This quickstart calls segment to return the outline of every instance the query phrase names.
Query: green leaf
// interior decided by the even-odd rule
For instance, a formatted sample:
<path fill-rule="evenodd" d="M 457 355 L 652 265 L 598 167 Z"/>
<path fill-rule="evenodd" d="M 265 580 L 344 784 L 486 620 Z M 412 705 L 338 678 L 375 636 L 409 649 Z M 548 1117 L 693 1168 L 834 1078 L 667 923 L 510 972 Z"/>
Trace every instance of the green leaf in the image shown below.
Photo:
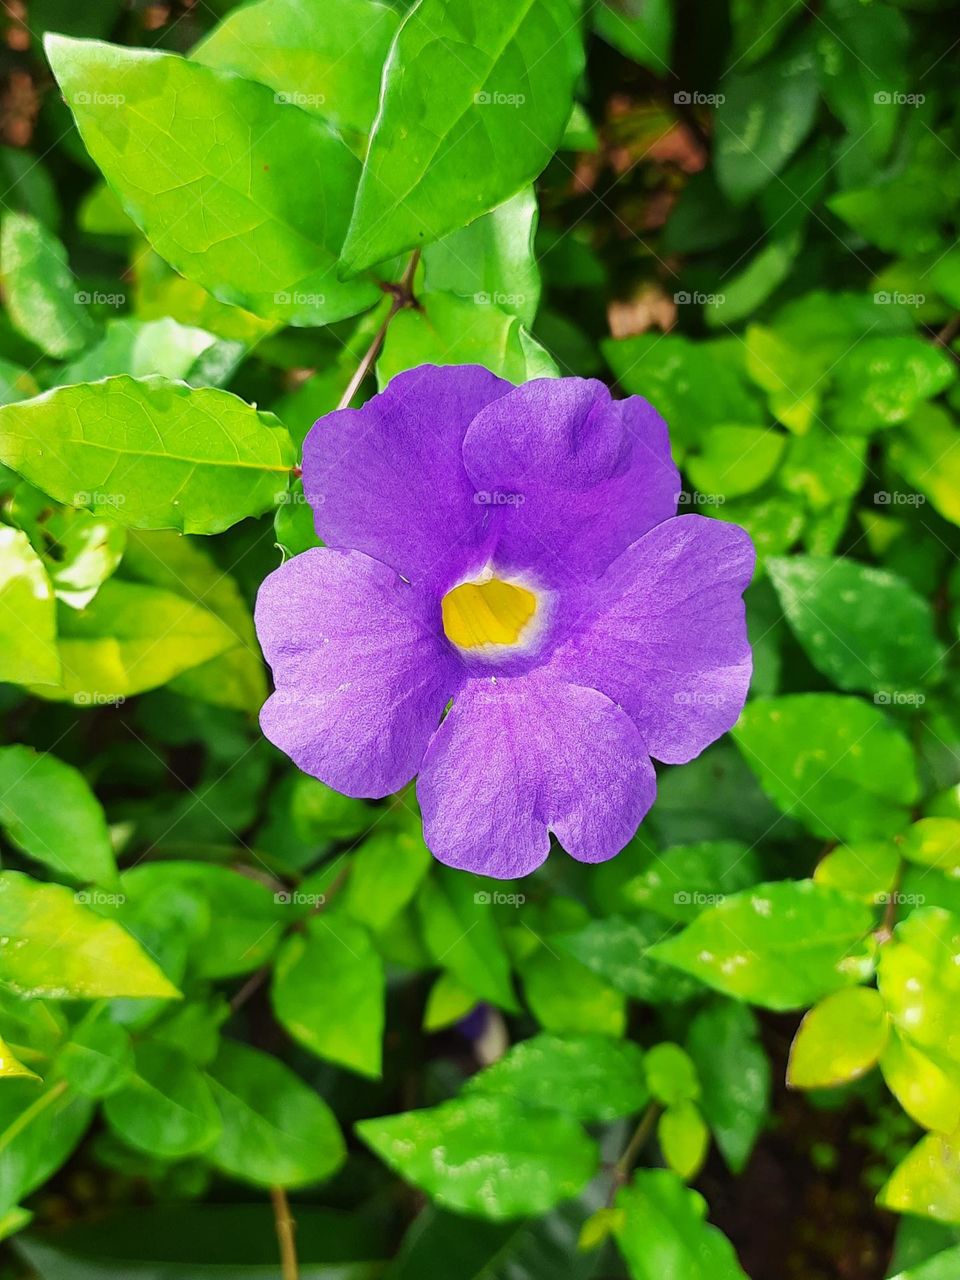
<path fill-rule="evenodd" d="M 164 53 L 49 35 L 45 42 L 46 53 L 86 145 L 128 214 L 172 267 L 226 302 L 293 325 L 327 324 L 373 306 L 380 296 L 377 284 L 367 280 L 344 283 L 337 279 L 336 266 L 360 169 L 350 150 L 328 126 L 262 85 Z"/>
<path fill-rule="evenodd" d="M 428 1194 L 438 1205 L 496 1220 L 545 1213 L 561 1200 L 577 1195 L 597 1169 L 598 1157 L 596 1146 L 573 1118 L 565 1114 L 528 1107 L 509 1097 L 476 1093 L 428 1109 L 359 1122 L 355 1128 L 363 1141 L 399 1175 Z"/>
<path fill-rule="evenodd" d="M 737 1261 L 732 1245 L 720 1231 L 705 1221 L 706 1204 L 698 1193 L 687 1188 L 674 1172 L 647 1168 L 636 1172 L 629 1186 L 620 1189 L 614 1202 L 620 1215 L 615 1228 L 615 1235 L 633 1280 L 663 1280 L 667 1276 L 681 1280 L 748 1280 Z"/>
<path fill-rule="evenodd" d="M 217 1142 L 221 1129 L 220 1116 L 209 1085 L 200 1071 L 183 1053 L 161 1043 L 144 1041 L 135 1050 L 135 1072 L 128 1084 L 108 1097 L 103 1104 L 105 1118 L 116 1134 L 132 1147 L 165 1159 L 178 1159 L 210 1149 Z"/>
<path fill-rule="evenodd" d="M 542 1034 L 515 1045 L 498 1061 L 471 1078 L 467 1087 L 469 1091 L 507 1096 L 525 1103 L 552 1107 L 570 1114 L 581 1120 L 605 1122 L 640 1111 L 650 1097 L 645 1081 L 643 1053 L 629 1041 L 617 1042 L 601 1035 L 570 1037 Z"/>
<path fill-rule="evenodd" d="M 127 541 L 127 531 L 108 517 L 100 517 L 68 507 L 61 507 L 44 520 L 43 534 L 52 541 L 46 564 L 57 599 L 75 608 L 85 608 L 105 580 L 115 572 L 123 556 Z"/>
<path fill-rule="evenodd" d="M 2 1081 L 0 1085 L 0 1216 L 9 1213 L 19 1201 L 41 1186 L 68 1158 L 80 1141 L 90 1121 L 93 1107 L 89 1101 L 70 1093 L 64 1080 L 48 1081 L 41 1091 L 35 1081 L 28 1079 Z"/>
<path fill-rule="evenodd" d="M 651 1003 L 668 1003 L 681 1002 L 698 993 L 698 985 L 672 971 L 651 957 L 652 946 L 664 936 L 669 926 L 655 916 L 645 913 L 642 917 L 627 919 L 616 915 L 592 921 L 575 933 L 556 935 L 553 941 L 590 970 L 629 996 Z"/>
<path fill-rule="evenodd" d="M 41 884 L 20 872 L 0 871 L 0 933 L 9 940 L 0 951 L 0 984 L 27 998 L 86 999 L 121 996 L 174 998 L 179 994 L 137 942 L 116 923 L 98 916 L 81 903 L 83 896 L 56 884 Z"/>
<path fill-rule="evenodd" d="M 219 533 L 247 516 L 258 515 L 273 507 L 286 491 L 296 454 L 288 432 L 270 415 L 263 414 L 227 392 L 215 389 L 195 389 L 158 377 L 135 379 L 120 375 L 90 384 L 61 387 L 29 401 L 0 408 L 0 460 L 58 501 L 96 511 L 130 527 L 150 529 L 172 528 L 188 533 Z"/>
<path fill-rule="evenodd" d="M 891 1280 L 952 1280 L 960 1268 L 960 1245 L 938 1253 L 916 1266 L 911 1266 L 907 1271 L 900 1271 Z"/>
<path fill-rule="evenodd" d="M 753 69 L 735 68 L 721 82 L 722 100 L 716 110 L 716 168 L 718 183 L 730 200 L 739 205 L 744 204 L 768 185 L 783 168 L 810 131 L 815 119 L 818 96 L 813 51 L 807 36 L 801 36 Z"/>
<path fill-rule="evenodd" d="M 608 339 L 601 342 L 601 348 L 623 391 L 646 397 L 668 422 L 675 444 L 689 445 L 701 438 L 707 426 L 725 424 L 761 424 L 766 416 L 757 393 L 746 377 L 741 354 L 724 341 L 694 342 L 680 335 L 649 333 L 621 340 Z"/>
<path fill-rule="evenodd" d="M 716 1139 L 717 1145 L 731 1171 L 738 1174 L 745 1167 L 768 1114 L 771 1090 L 770 1063 L 759 1039 L 756 1019 L 750 1009 L 733 1001 L 724 1001 L 704 1009 L 693 1018 L 687 1034 L 687 1049 L 695 1063 L 701 1086 L 700 1107 Z"/>
<path fill-rule="evenodd" d="M 802 8 L 803 0 L 730 0 L 730 18 L 732 29 L 731 56 L 750 66 L 762 58 L 784 37 L 798 9 Z"/>
<path fill-rule="evenodd" d="M 530 327 L 536 313 L 540 295 L 540 275 L 534 248 L 538 217 L 538 206 L 533 188 L 527 188 L 490 212 L 462 228 L 425 247 L 423 254 L 424 285 L 427 291 L 454 294 L 477 304 L 496 307 Z"/>
<path fill-rule="evenodd" d="M 874 988 L 850 988 L 830 995 L 806 1014 L 792 1043 L 786 1081 L 791 1087 L 807 1089 L 834 1087 L 858 1078 L 877 1065 L 890 1031 L 882 998 Z"/>
<path fill-rule="evenodd" d="M 250 610 L 234 578 L 224 571 L 200 542 L 169 531 L 139 532 L 130 534 L 123 570 L 125 575 L 170 590 L 207 609 L 234 633 L 234 644 L 230 649 L 207 662 L 190 668 L 174 678 L 171 685 L 174 691 L 201 701 L 245 711 L 258 711 L 267 695 L 266 677 Z"/>
<path fill-rule="evenodd" d="M 24 852 L 53 868 L 61 877 L 112 886 L 116 881 L 116 867 L 113 850 L 102 806 L 79 771 L 49 754 L 40 754 L 27 746 L 0 747 L 0 822 L 11 842 Z"/>
<path fill-rule="evenodd" d="M 400 21 L 394 10 L 374 0 L 328 0 L 322 10 L 308 0 L 261 0 L 231 10 L 191 54 L 192 59 L 204 65 L 233 72 L 271 87 L 281 100 L 329 119 L 334 125 L 367 133 L 377 108 L 381 68 Z"/>
<path fill-rule="evenodd" d="M 318 1056 L 375 1079 L 381 1074 L 384 1015 L 384 976 L 382 963 L 365 929 L 342 914 L 316 916 L 310 919 L 305 933 L 290 937 L 284 944 L 275 965 L 271 996 L 275 1015 L 290 1035 Z M 323 990 L 323 1000 L 316 997 Z"/>
<path fill-rule="evenodd" d="M 653 856 L 643 870 L 617 886 L 617 902 L 621 909 L 647 909 L 677 922 L 688 922 L 704 908 L 725 895 L 748 887 L 756 882 L 760 875 L 759 862 L 754 851 L 743 842 L 718 840 L 675 846 Z"/>
<path fill-rule="evenodd" d="M 900 848 L 901 855 L 908 860 L 919 865 L 938 868 L 954 878 L 960 876 L 960 820 L 952 818 L 929 817 L 920 820 L 911 826 Z"/>
<path fill-rule="evenodd" d="M 686 1181 L 693 1179 L 703 1165 L 709 1145 L 709 1130 L 697 1106 L 690 1100 L 669 1105 L 658 1120 L 657 1135 L 660 1148 L 668 1167 Z"/>
<path fill-rule="evenodd" d="M 104 338 L 65 368 L 59 380 L 63 385 L 90 382 L 114 375 L 127 374 L 136 378 L 157 374 L 173 380 L 182 379 L 196 384 L 210 380 L 196 377 L 219 356 L 232 355 L 234 365 L 244 349 L 241 343 L 222 343 L 211 333 L 199 328 L 182 325 L 167 316 L 161 319 L 141 322 L 126 318 L 108 321 Z"/>
<path fill-rule="evenodd" d="M 428 880 L 424 882 L 417 897 L 417 907 L 421 920 L 424 943 L 436 962 L 455 975 L 462 984 L 479 996 L 513 1013 L 518 1010 L 510 978 L 510 966 L 498 928 L 490 891 L 483 887 L 487 882 L 438 867 Z"/>
<path fill-rule="evenodd" d="M 220 1114 L 223 1129 L 208 1158 L 222 1172 L 258 1186 L 298 1187 L 327 1178 L 342 1164 L 346 1152 L 337 1121 L 325 1102 L 277 1058 L 245 1045 L 225 1040 L 208 1076 Z"/>
<path fill-rule="evenodd" d="M 79 706 L 102 705 L 159 686 L 175 676 L 233 647 L 236 635 L 212 613 L 172 593 L 115 579 L 105 582 L 90 604 L 81 611 L 61 607 L 59 622 L 62 673 L 60 685 L 39 685 L 32 691 L 49 700 L 71 700 Z"/>
<path fill-rule="evenodd" d="M 875 841 L 836 846 L 820 861 L 814 871 L 814 879 L 817 883 L 855 895 L 865 902 L 875 905 L 886 901 L 896 882 L 900 865 L 900 855 L 894 842 Z"/>
<path fill-rule="evenodd" d="M 0 1036 L 0 1079 L 6 1080 L 16 1078 L 22 1078 L 31 1079 L 39 1082 L 41 1077 L 20 1061 L 2 1038 Z"/>
<path fill-rule="evenodd" d="M 136 917 L 154 915 L 159 917 L 159 904 L 164 900 L 175 900 L 180 894 L 193 899 L 197 907 L 197 928 L 188 936 L 190 968 L 197 976 L 214 980 L 238 976 L 256 969 L 269 960 L 280 941 L 291 909 L 278 900 L 272 889 L 255 879 L 226 867 L 199 862 L 177 860 L 142 864 L 123 873 L 122 885 L 126 899 L 125 907 Z"/>
<path fill-rule="evenodd" d="M 574 83 L 583 61 L 574 9 L 566 0 L 463 0 L 455 6 L 440 0 L 422 0 L 399 30 L 385 68 L 380 104 L 342 256 L 346 267 L 354 272 L 419 244 L 434 241 L 511 197 L 540 173 L 562 137 L 572 104 Z"/>
<path fill-rule="evenodd" d="M 960 1082 L 946 1073 L 928 1057 L 904 1038 L 892 1027 L 879 1062 L 881 1072 L 888 1087 L 910 1117 L 925 1128 L 952 1134 L 960 1122 Z"/>
<path fill-rule="evenodd" d="M 476 995 L 461 984 L 451 973 L 441 973 L 431 987 L 426 1003 L 423 1019 L 423 1031 L 434 1032 L 447 1028 L 468 1015 L 478 1003 Z"/>
<path fill-rule="evenodd" d="M 890 442 L 889 461 L 919 493 L 926 497 L 937 512 L 953 524 L 960 524 L 960 445 L 960 434 L 948 413 L 938 405 L 922 405 Z"/>
<path fill-rule="evenodd" d="M 639 64 L 660 75 L 668 71 L 673 31 L 673 10 L 670 0 L 602 0 L 592 8 L 591 14 L 595 30 L 609 43 Z"/>
<path fill-rule="evenodd" d="M 420 299 L 419 308 L 401 311 L 391 324 L 377 367 L 378 382 L 382 388 L 397 373 L 424 363 L 441 365 L 470 363 L 483 365 L 499 376 L 519 384 L 532 378 L 557 376 L 557 368 L 551 357 L 526 329 L 518 318 L 483 298 L 489 295 L 478 294 L 479 301 L 470 301 L 445 293 L 426 293 Z"/>
<path fill-rule="evenodd" d="M 960 918 L 938 907 L 920 907 L 896 926 L 893 937 L 881 950 L 878 971 L 879 990 L 896 1027 L 904 1038 L 921 1050 L 944 1070 L 954 1073 L 960 1082 L 960 960 Z"/>
<path fill-rule="evenodd" d="M 785 813 L 795 817 L 814 833 L 830 839 L 862 840 L 892 835 L 907 824 L 907 807 L 917 800 L 918 786 L 912 750 L 904 736 L 890 725 L 880 710 L 853 697 L 825 694 L 801 694 L 755 700 L 747 706 L 732 735 L 769 797 Z"/>
<path fill-rule="evenodd" d="M 369 836 L 354 853 L 344 896 L 344 906 L 349 914 L 376 933 L 385 928 L 413 898 L 433 861 L 420 832 L 390 832 L 380 831 Z"/>
<path fill-rule="evenodd" d="M 651 1093 L 658 1102 L 666 1106 L 697 1100 L 700 1096 L 701 1088 L 695 1064 L 682 1047 L 672 1042 L 665 1041 L 653 1046 L 647 1053 L 645 1066 L 647 1082 Z"/>
<path fill-rule="evenodd" d="M 867 337 L 842 356 L 832 371 L 832 390 L 827 406 L 831 419 L 842 432 L 865 433 L 907 422 L 922 403 L 938 395 L 956 380 L 956 369 L 950 357 L 938 348 L 915 337 Z"/>
<path fill-rule="evenodd" d="M 705 432 L 700 450 L 685 459 L 685 470 L 695 488 L 705 494 L 720 494 L 726 497 L 738 497 L 757 488 L 773 475 L 783 453 L 787 438 L 780 432 L 759 427 L 720 426 Z"/>
<path fill-rule="evenodd" d="M 33 217 L 18 213 L 7 213 L 3 218 L 0 233 L 0 254 L 3 264 L 4 301 L 15 329 L 51 356 L 63 358 L 83 349 L 97 334 L 86 303 L 88 297 L 78 290 L 76 280 L 69 268 L 65 249 L 52 233 Z"/>
<path fill-rule="evenodd" d="M 77 1092 L 90 1099 L 100 1099 L 116 1092 L 126 1084 L 134 1070 L 134 1057 L 129 1035 L 121 1025 L 108 1021 L 103 1015 L 85 1019 L 76 1029 L 58 1059 L 58 1067 L 64 1077 Z"/>
<path fill-rule="evenodd" d="M 24 532 L 0 524 L 0 681 L 20 684 L 56 683 L 60 675 L 60 663 L 56 645 L 56 614 L 54 593 L 45 569 Z"/>
<path fill-rule="evenodd" d="M 901 577 L 846 558 L 796 556 L 770 559 L 766 565 L 789 623 L 813 665 L 843 690 L 866 690 L 891 697 L 890 691 L 909 691 L 937 681 L 945 652 L 935 633 L 931 607 Z"/>
<path fill-rule="evenodd" d="M 537 1021 L 547 1030 L 562 1034 L 587 1034 L 598 1033 L 613 1037 L 622 1037 L 626 1027 L 626 996 L 568 955 L 558 955 L 551 940 L 549 951 L 545 946 L 520 964 L 519 971 L 522 979 L 525 999 Z"/>
<path fill-rule="evenodd" d="M 870 974 L 871 962 L 867 936 L 874 920 L 868 907 L 856 899 L 808 881 L 774 881 L 728 898 L 705 911 L 681 933 L 654 945 L 650 954 L 661 962 L 674 965 L 721 992 L 777 1011 L 803 1007 L 838 989 L 861 981 Z"/>
<path fill-rule="evenodd" d="M 909 1213 L 949 1223 L 960 1223 L 960 1182 L 956 1174 L 960 1153 L 960 1135 L 927 1134 L 899 1164 L 878 1196 L 878 1204 L 895 1212 Z"/>

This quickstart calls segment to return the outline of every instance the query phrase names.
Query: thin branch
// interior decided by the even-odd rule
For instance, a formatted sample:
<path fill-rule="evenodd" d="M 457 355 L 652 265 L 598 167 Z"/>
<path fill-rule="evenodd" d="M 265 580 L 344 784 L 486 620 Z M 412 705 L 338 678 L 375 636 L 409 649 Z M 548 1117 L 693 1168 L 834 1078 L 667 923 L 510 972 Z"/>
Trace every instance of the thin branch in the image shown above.
<path fill-rule="evenodd" d="M 399 311 L 414 305 L 413 282 L 421 251 L 417 248 L 412 254 L 400 282 L 396 285 L 388 286 L 393 296 L 391 307 L 378 329 L 337 406 L 338 410 L 349 406 L 360 386 L 370 371 L 378 355 L 390 324 Z"/>
<path fill-rule="evenodd" d="M 280 1253 L 283 1280 L 299 1280 L 299 1270 L 295 1239 L 296 1222 L 291 1213 L 286 1191 L 281 1186 L 271 1186 L 270 1194 L 275 1220 L 276 1231 Z"/>
<path fill-rule="evenodd" d="M 612 1185 L 608 1202 L 612 1204 L 618 1190 L 627 1184 L 634 1165 L 652 1135 L 655 1126 L 661 1111 L 660 1104 L 651 1101 L 645 1110 L 627 1146 L 614 1166 L 612 1172 Z"/>

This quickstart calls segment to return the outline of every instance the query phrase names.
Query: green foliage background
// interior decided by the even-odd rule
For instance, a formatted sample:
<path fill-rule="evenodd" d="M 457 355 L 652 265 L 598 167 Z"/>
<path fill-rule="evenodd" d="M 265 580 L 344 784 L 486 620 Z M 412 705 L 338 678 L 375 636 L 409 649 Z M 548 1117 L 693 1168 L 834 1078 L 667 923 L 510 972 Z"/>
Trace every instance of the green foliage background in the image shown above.
<path fill-rule="evenodd" d="M 939 0 L 420 0 L 287 0 L 139 5 L 25 0 L 4 17 L 0 358 L 0 1229 L 3 1277 L 250 1280 L 279 1274 L 289 1192 L 303 1280 L 466 1280 L 951 1278 L 960 1273 L 960 732 L 958 685 L 960 167 L 952 4 Z M 687 766 L 661 769 L 658 801 L 634 842 L 612 864 L 585 869 L 558 853 L 530 880 L 490 883 L 434 865 L 422 842 L 413 791 L 375 805 L 347 799 L 299 773 L 260 737 L 255 716 L 268 687 L 249 612 L 259 582 L 281 559 L 316 543 L 295 463 L 313 419 L 423 362 L 484 364 L 507 378 L 589 375 L 651 400 L 668 419 L 685 481 L 683 508 L 745 525 L 761 553 L 747 608 L 757 663 L 751 699 L 734 733 Z"/>

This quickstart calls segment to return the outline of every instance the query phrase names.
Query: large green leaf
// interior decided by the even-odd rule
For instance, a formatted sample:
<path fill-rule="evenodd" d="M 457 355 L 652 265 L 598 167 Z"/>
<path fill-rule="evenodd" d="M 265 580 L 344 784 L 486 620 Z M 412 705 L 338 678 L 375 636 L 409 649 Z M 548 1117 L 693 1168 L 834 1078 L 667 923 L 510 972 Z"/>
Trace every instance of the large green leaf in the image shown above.
<path fill-rule="evenodd" d="M 886 1044 L 890 1028 L 881 997 L 874 988 L 858 987 L 845 989 L 828 996 L 805 1015 L 791 1047 L 787 1078 L 789 1085 L 799 1088 L 825 1088 L 843 1084 L 859 1077 L 876 1065 Z"/>
<path fill-rule="evenodd" d="M 716 112 L 716 171 L 720 187 L 734 203 L 743 204 L 770 183 L 785 165 L 809 132 L 814 122 L 818 98 L 814 54 L 809 40 L 804 37 L 792 41 L 755 68 L 734 67 L 721 83 L 722 99 Z"/>
<path fill-rule="evenodd" d="M 326 1178 L 336 1171 L 346 1155 L 338 1123 L 326 1103 L 277 1058 L 236 1042 L 224 1041 L 208 1074 L 223 1127 L 209 1158 L 216 1167 L 232 1176 L 260 1186 L 300 1186 Z"/>
<path fill-rule="evenodd" d="M 0 934 L 9 940 L 0 950 L 0 984 L 25 997 L 96 999 L 103 997 L 175 997 L 179 994 L 137 942 L 115 922 L 101 917 L 84 905 L 83 899 L 91 895 L 75 894 L 63 886 L 40 883 L 17 871 L 0 871 Z"/>
<path fill-rule="evenodd" d="M 56 644 L 56 610 L 54 593 L 43 563 L 32 547 L 26 533 L 0 524 L 0 681 L 22 684 L 56 682 L 60 675 L 60 662 Z"/>
<path fill-rule="evenodd" d="M 0 822 L 10 840 L 30 856 L 47 864 L 59 875 L 68 879 L 111 885 L 116 881 L 116 863 L 103 809 L 81 772 L 50 754 L 41 754 L 26 746 L 0 747 Z"/>
<path fill-rule="evenodd" d="M 375 0 L 324 0 L 322 7 L 311 0 L 256 0 L 233 9 L 194 50 L 190 57 L 204 65 L 234 72 L 272 88 L 281 100 L 330 119 L 334 124 L 362 132 L 368 131 L 377 108 L 382 65 L 400 21 L 395 10 Z"/>
<path fill-rule="evenodd" d="M 885 693 L 890 701 L 894 692 L 910 691 L 934 682 L 940 673 L 944 649 L 935 635 L 932 610 L 907 582 L 890 573 L 846 558 L 796 556 L 770 559 L 766 564 L 790 625 L 813 664 L 840 688 Z"/>
<path fill-rule="evenodd" d="M 825 694 L 802 694 L 760 699 L 749 703 L 733 732 L 738 745 L 769 796 L 784 813 L 794 816 L 813 832 L 826 838 L 859 840 L 894 834 L 907 824 L 907 808 L 917 799 L 918 787 L 913 754 L 907 739 L 888 722 L 880 710 L 853 697 Z"/>
<path fill-rule="evenodd" d="M 921 1050 L 932 1060 L 960 1080 L 960 965 L 956 958 L 960 953 L 960 918 L 942 908 L 930 906 L 917 909 L 897 925 L 893 938 L 881 950 L 878 974 L 879 989 L 889 1012 L 902 1037 Z"/>
<path fill-rule="evenodd" d="M 345 284 L 337 279 L 336 267 L 360 167 L 348 148 L 325 124 L 264 86 L 164 53 L 51 36 L 44 42 L 47 54 L 86 145 L 128 213 L 161 256 L 186 277 L 201 284 L 221 300 L 294 325 L 326 324 L 372 306 L 381 294 L 369 279 Z"/>
<path fill-rule="evenodd" d="M 863 980 L 872 970 L 868 935 L 874 919 L 870 908 L 855 898 L 806 880 L 770 882 L 733 896 L 706 910 L 681 933 L 653 946 L 651 955 L 694 976 L 719 991 L 774 1010 L 801 1008 L 836 990 Z"/>
<path fill-rule="evenodd" d="M 438 868 L 419 890 L 417 901 L 425 945 L 437 963 L 452 972 L 464 986 L 480 997 L 511 1011 L 516 1011 L 517 1005 L 510 978 L 510 966 L 497 925 L 491 892 L 483 882 L 454 871 Z"/>
<path fill-rule="evenodd" d="M 913 336 L 867 337 L 846 352 L 837 362 L 832 372 L 832 390 L 827 407 L 831 420 L 842 431 L 854 434 L 865 433 L 907 422 L 922 403 L 938 395 L 956 380 L 956 369 L 951 359 L 938 348 Z"/>
<path fill-rule="evenodd" d="M 566 0 L 456 0 L 421 0 L 401 27 L 386 64 L 380 108 L 374 128 L 343 253 L 344 265 L 355 272 L 403 250 L 437 240 L 514 195 L 541 172 L 559 142 L 570 114 L 574 82 L 583 60 L 575 8 Z"/>
<path fill-rule="evenodd" d="M 695 1063 L 701 1084 L 700 1107 L 711 1128 L 721 1153 L 732 1171 L 738 1174 L 745 1167 L 768 1114 L 771 1091 L 771 1070 L 769 1061 L 759 1038 L 756 1018 L 747 1007 L 730 1000 L 708 1007 L 696 1015 L 690 1024 L 686 1046 Z"/>
<path fill-rule="evenodd" d="M 667 1170 L 647 1169 L 635 1173 L 630 1185 L 619 1190 L 615 1201 L 618 1217 L 614 1230 L 619 1247 L 627 1262 L 632 1280 L 744 1280 L 748 1280 L 737 1260 L 732 1245 L 720 1231 L 705 1221 L 706 1205 L 699 1193 L 687 1188 L 675 1173 Z"/>
<path fill-rule="evenodd" d="M 960 1224 L 960 1181 L 957 1177 L 957 1168 L 960 1161 L 960 1134 L 944 1135 L 931 1133 L 925 1136 L 898 1165 L 877 1198 L 882 1206 L 896 1212 L 914 1214 L 945 1222 Z"/>
<path fill-rule="evenodd" d="M 916 503 L 926 497 L 937 512 L 952 523 L 960 524 L 960 433 L 950 415 L 941 406 L 928 404 L 920 407 L 893 439 L 889 451 L 890 461 L 916 490 L 916 494 L 896 495 L 897 500 Z M 884 494 L 889 503 L 891 494 Z"/>
<path fill-rule="evenodd" d="M 172 528 L 188 533 L 218 533 L 247 516 L 259 515 L 274 506 L 287 490 L 295 455 L 289 433 L 270 415 L 263 414 L 226 391 L 194 388 L 156 376 L 141 379 L 119 376 L 89 384 L 61 387 L 34 399 L 0 408 L 0 460 L 58 501 L 99 512 L 129 526 L 148 529 Z"/>
<path fill-rule="evenodd" d="M 72 1094 L 63 1079 L 48 1081 L 42 1089 L 31 1079 L 10 1079 L 0 1082 L 0 1215 L 7 1213 L 23 1198 L 41 1186 L 64 1162 L 78 1144 L 91 1119 L 93 1104 L 86 1099 Z"/>
<path fill-rule="evenodd" d="M 669 0 L 600 0 L 592 6 L 591 15 L 596 30 L 607 41 L 642 66 L 647 67 L 660 77 L 669 71 L 669 61 L 674 23 L 673 7 Z"/>
<path fill-rule="evenodd" d="M 89 296 L 78 289 L 77 281 L 70 271 L 63 245 L 35 218 L 20 213 L 8 213 L 3 217 L 0 244 L 5 305 L 16 329 L 51 356 L 64 357 L 74 354 L 94 339 L 97 331 L 88 311 Z"/>
<path fill-rule="evenodd" d="M 374 1079 L 381 1074 L 385 990 L 382 962 L 364 928 L 341 913 L 311 918 L 306 932 L 287 939 L 275 966 L 271 995 L 275 1015 L 290 1034 L 314 1054 Z"/>
<path fill-rule="evenodd" d="M 50 700 L 71 700 L 81 707 L 116 701 L 165 683 L 176 675 L 231 648 L 236 640 L 233 631 L 212 613 L 173 593 L 112 578 L 104 584 L 89 605 L 81 611 L 61 607 L 59 622 L 62 671 L 60 685 L 39 685 L 33 691 Z"/>
<path fill-rule="evenodd" d="M 597 1169 L 597 1147 L 570 1115 L 524 1106 L 510 1097 L 477 1093 L 427 1109 L 358 1122 L 357 1134 L 392 1168 L 407 1181 L 427 1192 L 438 1205 L 493 1219 L 504 1219 L 545 1213 L 560 1201 L 578 1194 Z"/>
<path fill-rule="evenodd" d="M 513 1046 L 503 1058 L 470 1079 L 469 1090 L 508 1096 L 524 1102 L 554 1107 L 586 1121 L 607 1121 L 639 1111 L 649 1098 L 641 1050 L 631 1042 L 617 1042 L 603 1036 L 562 1037 L 543 1033 Z"/>
<path fill-rule="evenodd" d="M 644 913 L 638 917 L 629 919 L 615 915 L 591 921 L 581 929 L 574 932 L 556 935 L 553 941 L 556 946 L 576 958 L 581 964 L 625 994 L 650 1003 L 671 1003 L 684 1001 L 697 993 L 697 984 L 667 968 L 651 957 L 651 947 L 666 935 L 670 926 L 652 913 Z"/>

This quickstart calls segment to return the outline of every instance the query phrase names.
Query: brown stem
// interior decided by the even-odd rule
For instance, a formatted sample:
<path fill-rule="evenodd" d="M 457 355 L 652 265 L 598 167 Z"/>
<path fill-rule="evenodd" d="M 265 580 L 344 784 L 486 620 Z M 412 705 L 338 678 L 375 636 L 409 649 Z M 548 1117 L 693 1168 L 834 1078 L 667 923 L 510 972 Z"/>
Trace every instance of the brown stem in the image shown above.
<path fill-rule="evenodd" d="M 270 1190 L 281 1260 L 283 1280 L 299 1280 L 299 1271 L 295 1239 L 296 1222 L 292 1216 L 286 1192 L 282 1187 L 272 1186 Z"/>
<path fill-rule="evenodd" d="M 645 1110 L 627 1146 L 614 1166 L 612 1172 L 612 1185 L 608 1202 L 612 1204 L 618 1190 L 627 1183 L 634 1165 L 650 1137 L 660 1114 L 661 1108 L 657 1102 L 651 1102 Z"/>
<path fill-rule="evenodd" d="M 960 313 L 958 311 L 936 335 L 933 340 L 934 344 L 943 347 L 949 347 L 960 331 Z"/>
<path fill-rule="evenodd" d="M 348 407 L 360 386 L 372 368 L 384 340 L 390 324 L 397 312 L 414 304 L 413 281 L 420 256 L 420 250 L 416 248 L 413 252 L 401 279 L 397 285 L 389 287 L 393 297 L 391 306 L 374 336 L 358 367 L 343 394 L 337 406 L 338 410 Z"/>

